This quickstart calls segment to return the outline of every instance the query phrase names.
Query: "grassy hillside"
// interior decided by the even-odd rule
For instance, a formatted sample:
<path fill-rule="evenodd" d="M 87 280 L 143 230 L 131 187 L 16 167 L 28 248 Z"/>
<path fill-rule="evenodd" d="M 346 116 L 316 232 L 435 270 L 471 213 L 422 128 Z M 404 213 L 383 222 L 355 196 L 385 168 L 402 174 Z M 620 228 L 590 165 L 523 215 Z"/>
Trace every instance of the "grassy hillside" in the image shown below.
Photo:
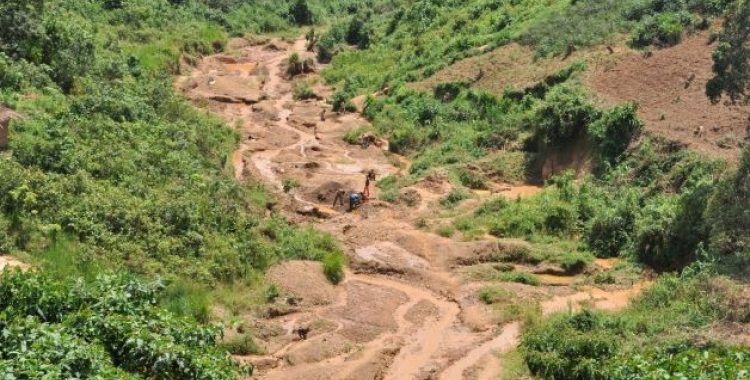
<path fill-rule="evenodd" d="M 228 35 L 241 32 L 237 24 L 250 31 L 268 32 L 293 26 L 292 17 L 283 8 L 262 2 L 251 6 L 240 2 L 178 3 L 163 1 L 105 2 L 39 2 L 32 5 L 21 2 L 2 5 L 10 11 L 25 15 L 28 25 L 5 32 L 15 38 L 3 40 L 0 70 L 3 101 L 25 117 L 12 125 L 10 150 L 0 162 L 2 178 L 0 251 L 11 253 L 36 252 L 58 239 L 78 241 L 82 259 L 114 258 L 110 263 L 141 273 L 186 276 L 206 281 L 239 279 L 280 259 L 292 257 L 318 259 L 335 249 L 331 239 L 291 227 L 281 220 L 261 218 L 268 199 L 258 185 L 237 183 L 225 174 L 226 158 L 237 141 L 237 136 L 218 121 L 194 110 L 173 93 L 170 74 L 179 68 L 179 59 L 222 50 Z"/>

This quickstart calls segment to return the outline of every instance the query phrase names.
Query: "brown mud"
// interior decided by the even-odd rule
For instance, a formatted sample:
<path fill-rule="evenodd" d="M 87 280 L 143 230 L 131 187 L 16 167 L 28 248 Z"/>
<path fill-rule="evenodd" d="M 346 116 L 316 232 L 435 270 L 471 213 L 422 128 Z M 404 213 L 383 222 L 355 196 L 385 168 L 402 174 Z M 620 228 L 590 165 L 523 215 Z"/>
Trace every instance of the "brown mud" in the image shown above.
<path fill-rule="evenodd" d="M 502 249 L 503 244 L 494 241 L 462 242 L 444 238 L 415 227 L 417 220 L 436 218 L 435 201 L 452 190 L 450 184 L 438 178 L 428 178 L 407 189 L 421 199 L 415 207 L 377 201 L 377 189 L 373 187 L 373 199 L 355 212 L 347 213 L 344 207 L 332 204 L 337 189 L 362 191 L 366 171 L 374 169 L 379 177 L 403 171 L 393 163 L 407 160 L 387 156 L 384 148 L 348 145 L 342 138 L 349 129 L 368 124 L 359 114 L 335 114 L 324 100 L 294 101 L 292 94 L 293 79 L 287 78 L 284 63 L 293 51 L 307 58 L 304 39 L 292 43 L 276 40 L 254 45 L 235 40 L 229 45 L 237 47 L 232 54 L 207 57 L 176 84 L 188 97 L 238 128 L 243 140 L 232 158 L 238 181 L 250 176 L 260 179 L 283 200 L 281 208 L 288 220 L 310 224 L 337 237 L 348 254 L 349 264 L 345 281 L 335 287 L 325 282 L 319 263 L 301 262 L 285 263 L 269 271 L 268 280 L 295 299 L 295 306 L 283 313 L 250 316 L 277 333 L 275 337 L 256 336 L 267 354 L 236 358 L 241 361 L 256 364 L 256 379 L 442 379 L 497 378 L 503 366 L 495 354 L 514 348 L 519 341 L 520 323 L 493 324 L 489 309 L 476 300 L 474 293 L 479 285 L 466 280 L 456 263 L 481 263 L 488 250 Z M 638 289 L 610 292 L 599 289 L 575 290 L 568 286 L 532 288 L 545 296 L 541 305 L 544 313 L 577 309 L 582 303 L 609 309 L 625 306 Z M 494 193 L 516 198 L 535 194 L 540 189 L 528 186 L 513 187 L 493 183 Z M 293 332 L 301 326 L 311 327 L 307 341 L 297 338 Z M 294 180 L 300 186 L 283 193 L 283 180 Z M 523 285 L 498 283 L 523 298 L 523 292 L 515 292 Z M 315 88 L 323 98 L 332 92 L 319 85 Z M 315 79 L 315 72 L 302 78 Z"/>

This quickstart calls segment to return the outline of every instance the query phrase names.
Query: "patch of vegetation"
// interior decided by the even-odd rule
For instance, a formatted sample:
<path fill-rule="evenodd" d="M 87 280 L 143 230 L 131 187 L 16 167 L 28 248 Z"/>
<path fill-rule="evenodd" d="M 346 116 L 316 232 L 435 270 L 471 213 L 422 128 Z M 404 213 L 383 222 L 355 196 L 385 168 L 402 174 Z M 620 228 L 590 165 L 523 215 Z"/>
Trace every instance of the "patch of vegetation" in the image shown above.
<path fill-rule="evenodd" d="M 453 208 L 466 199 L 470 198 L 470 194 L 466 191 L 461 189 L 454 189 L 448 194 L 444 197 L 440 199 L 440 204 L 447 208 Z"/>
<path fill-rule="evenodd" d="M 345 261 L 345 257 L 343 253 L 339 252 L 328 253 L 322 260 L 325 275 L 331 283 L 335 284 L 339 284 L 343 280 L 345 275 L 344 271 Z"/>
<path fill-rule="evenodd" d="M 258 355 L 263 354 L 263 348 L 256 343 L 251 335 L 247 334 L 237 334 L 221 342 L 220 345 L 225 350 L 233 355 L 239 355 L 243 356 L 252 355 Z"/>
<path fill-rule="evenodd" d="M 727 347 L 715 341 L 700 347 L 694 345 L 686 331 L 704 330 L 713 320 L 742 318 L 749 310 L 735 310 L 735 297 L 740 293 L 729 281 L 699 269 L 685 272 L 682 276 L 671 275 L 663 277 L 639 297 L 628 310 L 619 315 L 585 310 L 574 314 L 562 314 L 533 326 L 524 336 L 522 346 L 526 353 L 526 362 L 535 376 L 551 379 L 564 379 L 645 378 L 683 376 L 690 378 L 700 378 L 712 373 L 708 378 L 723 378 L 736 376 L 742 365 L 748 359 L 746 349 Z"/>
<path fill-rule="evenodd" d="M 436 233 L 441 236 L 445 238 L 451 238 L 456 232 L 455 228 L 454 228 L 450 225 L 442 225 L 437 228 Z"/>
<path fill-rule="evenodd" d="M 512 282 L 524 284 L 526 285 L 537 286 L 541 285 L 541 281 L 538 277 L 533 274 L 527 272 L 515 271 L 510 272 L 503 272 L 498 276 L 498 280 L 506 282 Z"/>
<path fill-rule="evenodd" d="M 12 124 L 9 151 L 0 158 L 0 251 L 24 257 L 41 268 L 50 279 L 33 275 L 0 277 L 0 287 L 16 287 L 2 298 L 13 305 L 0 308 L 5 339 L 0 350 L 0 378 L 164 378 L 231 379 L 241 372 L 215 344 L 218 329 L 197 325 L 211 320 L 211 305 L 219 303 L 233 314 L 248 309 L 250 303 L 262 302 L 262 282 L 257 274 L 280 260 L 299 258 L 317 260 L 341 253 L 332 238 L 307 229 L 294 227 L 280 218 L 263 216 L 269 195 L 257 184 L 235 182 L 228 170 L 228 156 L 239 140 L 236 133 L 173 93 L 172 75 L 180 73 L 182 62 L 195 63 L 202 56 L 224 50 L 228 37 L 284 30 L 341 11 L 356 1 L 278 1 L 109 1 L 11 0 L 0 3 L 0 102 L 25 116 Z M 167 288 L 133 280 L 96 280 L 103 269 L 167 279 Z"/>
<path fill-rule="evenodd" d="M 282 181 L 282 188 L 285 193 L 288 193 L 294 189 L 298 188 L 302 185 L 300 183 L 297 179 L 291 178 L 284 178 Z"/>
<path fill-rule="evenodd" d="M 287 60 L 286 65 L 287 65 L 286 72 L 289 77 L 292 77 L 307 73 L 314 72 L 314 63 L 311 59 L 307 58 L 303 59 L 297 52 L 291 54 Z"/>
<path fill-rule="evenodd" d="M 315 99 L 319 97 L 314 91 L 310 82 L 306 80 L 300 80 L 293 83 L 293 98 L 296 100 L 304 100 Z"/>
<path fill-rule="evenodd" d="M 490 287 L 486 287 L 481 289 L 477 293 L 477 297 L 483 302 L 488 305 L 494 304 L 495 303 L 507 301 L 512 298 L 512 294 L 508 291 L 500 288 Z"/>
<path fill-rule="evenodd" d="M 158 308 L 158 300 L 164 288 L 159 282 L 144 282 L 125 276 L 105 275 L 87 284 L 71 280 L 54 280 L 43 274 L 6 271 L 0 274 L 0 324 L 4 332 L 0 335 L 0 374 L 9 378 L 43 378 L 47 377 L 128 379 L 141 377 L 148 378 L 160 377 L 206 379 L 234 379 L 245 372 L 215 345 L 221 329 L 211 326 L 200 326 L 194 320 L 179 318 Z"/>

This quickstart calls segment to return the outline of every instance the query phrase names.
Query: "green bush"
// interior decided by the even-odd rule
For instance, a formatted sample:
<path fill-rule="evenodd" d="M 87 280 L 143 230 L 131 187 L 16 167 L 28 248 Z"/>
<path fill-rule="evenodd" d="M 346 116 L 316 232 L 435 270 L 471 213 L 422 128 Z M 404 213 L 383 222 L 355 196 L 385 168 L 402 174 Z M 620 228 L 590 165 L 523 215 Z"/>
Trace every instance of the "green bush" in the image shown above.
<path fill-rule="evenodd" d="M 470 196 L 466 191 L 459 189 L 453 189 L 449 194 L 444 197 L 440 199 L 440 204 L 447 208 L 452 208 L 456 206 L 464 200 L 468 199 Z"/>
<path fill-rule="evenodd" d="M 223 341 L 219 344 L 222 348 L 233 355 L 247 356 L 248 355 L 259 355 L 264 353 L 262 347 L 255 342 L 251 335 L 247 334 L 239 334 Z"/>
<path fill-rule="evenodd" d="M 294 189 L 298 188 L 301 184 L 300 183 L 297 179 L 291 178 L 284 178 L 282 181 L 282 188 L 285 193 L 288 193 Z"/>
<path fill-rule="evenodd" d="M 500 281 L 520 283 L 522 284 L 534 286 L 540 286 L 541 282 L 538 277 L 531 273 L 525 272 L 511 271 L 513 272 L 505 272 L 500 274 L 498 278 Z"/>
<path fill-rule="evenodd" d="M 203 379 L 208 380 L 233 379 L 246 373 L 215 344 L 221 329 L 215 327 L 198 325 L 194 320 L 179 318 L 160 309 L 156 304 L 164 286 L 157 282 L 141 282 L 124 276 L 104 275 L 90 283 L 78 282 L 73 279 L 58 281 L 39 273 L 23 273 L 19 271 L 0 272 L 0 324 L 4 328 L 0 338 L 0 375 L 9 378 L 153 378 L 158 377 Z"/>
<path fill-rule="evenodd" d="M 633 34 L 631 41 L 631 45 L 635 47 L 644 47 L 654 45 L 661 47 L 665 47 L 677 45 L 681 40 L 686 27 L 692 25 L 694 22 L 693 16 L 686 12 L 679 12 L 677 13 L 665 13 L 647 17 L 636 29 Z"/>
<path fill-rule="evenodd" d="M 596 256 L 601 258 L 618 257 L 629 247 L 635 226 L 636 215 L 633 209 L 623 207 L 613 211 L 605 211 L 595 217 L 587 228 L 585 237 L 588 247 Z"/>
<path fill-rule="evenodd" d="M 711 228 L 710 235 L 710 243 L 712 252 L 721 258 L 738 258 L 742 261 L 750 260 L 750 213 L 746 212 L 750 209 L 750 145 L 745 146 L 740 165 L 736 172 L 732 173 L 722 180 L 711 199 L 706 214 L 706 223 Z"/>
<path fill-rule="evenodd" d="M 293 87 L 293 98 L 296 100 L 303 100 L 316 99 L 318 96 L 314 91 L 311 85 L 308 81 L 303 80 L 294 82 Z"/>
<path fill-rule="evenodd" d="M 571 252 L 564 255 L 558 260 L 563 270 L 567 273 L 573 275 L 582 273 L 591 263 L 593 261 L 591 255 L 587 253 L 575 252 Z"/>
<path fill-rule="evenodd" d="M 357 111 L 356 107 L 351 100 L 352 96 L 348 92 L 344 91 L 338 91 L 334 93 L 332 100 L 332 107 L 335 112 L 355 112 Z"/>
<path fill-rule="evenodd" d="M 574 139 L 585 135 L 587 126 L 599 116 L 596 110 L 580 87 L 573 85 L 564 84 L 553 88 L 546 96 L 544 101 L 535 109 L 533 118 L 531 122 L 536 129 L 537 139 L 544 144 L 551 145 L 565 144 Z"/>
<path fill-rule="evenodd" d="M 512 297 L 512 293 L 508 292 L 508 291 L 501 288 L 490 287 L 486 287 L 481 289 L 477 293 L 477 297 L 483 302 L 488 305 L 500 302 L 506 301 Z"/>
<path fill-rule="evenodd" d="M 326 255 L 323 259 L 323 265 L 324 273 L 331 283 L 335 284 L 339 284 L 343 280 L 345 275 L 344 271 L 345 261 L 345 256 L 340 252 L 334 252 Z"/>
<path fill-rule="evenodd" d="M 589 134 L 602 157 L 602 161 L 608 163 L 615 163 L 625 151 L 631 143 L 639 134 L 643 128 L 643 123 L 638 119 L 637 112 L 637 106 L 634 102 L 628 104 L 616 107 L 604 113 L 601 118 L 592 123 L 588 128 Z"/>

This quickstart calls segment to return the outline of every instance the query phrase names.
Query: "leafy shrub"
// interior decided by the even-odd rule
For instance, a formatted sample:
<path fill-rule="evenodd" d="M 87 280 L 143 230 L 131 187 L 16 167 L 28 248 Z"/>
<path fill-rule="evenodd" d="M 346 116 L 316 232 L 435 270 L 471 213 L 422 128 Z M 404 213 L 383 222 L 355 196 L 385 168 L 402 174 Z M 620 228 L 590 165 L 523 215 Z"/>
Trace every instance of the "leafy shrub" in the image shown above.
<path fill-rule="evenodd" d="M 308 73 L 314 71 L 314 62 L 310 59 L 302 59 L 299 54 L 295 52 L 291 54 L 287 60 L 287 67 L 286 71 L 288 76 L 293 77 L 304 73 Z"/>
<path fill-rule="evenodd" d="M 369 133 L 373 133 L 372 127 L 368 126 L 361 126 L 347 130 L 342 139 L 349 144 L 353 145 L 357 145 L 361 144 L 361 139 L 364 134 Z M 389 176 L 380 181 L 379 183 L 383 183 L 386 178 L 391 178 L 395 181 L 395 177 L 391 177 Z"/>
<path fill-rule="evenodd" d="M 645 47 L 651 45 L 662 47 L 674 46 L 680 42 L 686 26 L 690 26 L 694 22 L 693 18 L 689 13 L 683 12 L 677 13 L 667 13 L 659 14 L 653 17 L 647 17 L 636 29 L 631 40 L 631 45 L 635 47 Z"/>
<path fill-rule="evenodd" d="M 744 261 L 750 258 L 750 213 L 746 212 L 750 209 L 750 145 L 746 145 L 738 170 L 731 174 L 726 176 L 719 185 L 710 201 L 706 214 L 707 225 L 711 226 L 710 238 L 711 250 L 719 257 L 727 258 L 733 256 L 737 257 Z"/>
<path fill-rule="evenodd" d="M 315 93 L 311 85 L 308 81 L 298 81 L 294 82 L 293 87 L 293 98 L 296 100 L 304 100 L 315 99 L 318 97 Z"/>
<path fill-rule="evenodd" d="M 357 108 L 356 107 L 351 100 L 352 96 L 348 92 L 344 91 L 338 91 L 333 95 L 332 102 L 332 107 L 335 112 L 356 112 Z"/>
<path fill-rule="evenodd" d="M 589 123 L 597 119 L 598 115 L 595 109 L 581 89 L 576 86 L 568 84 L 554 87 L 547 95 L 544 102 L 539 105 L 535 110 L 532 122 L 536 129 L 537 137 L 542 143 L 552 145 L 564 144 L 574 138 L 583 136 Z"/>
<path fill-rule="evenodd" d="M 477 292 L 477 297 L 483 302 L 488 305 L 507 300 L 512 297 L 511 293 L 501 288 L 490 287 L 486 287 L 481 289 Z"/>
<path fill-rule="evenodd" d="M 487 189 L 487 180 L 483 174 L 467 169 L 460 169 L 457 174 L 459 180 L 462 185 L 468 188 L 478 190 Z"/>
<path fill-rule="evenodd" d="M 635 225 L 636 215 L 633 209 L 623 207 L 613 211 L 606 211 L 596 216 L 592 221 L 586 231 L 586 241 L 589 249 L 594 252 L 596 256 L 601 258 L 616 257 L 620 256 L 629 246 Z"/>
<path fill-rule="evenodd" d="M 90 284 L 72 281 L 55 281 L 42 274 L 7 271 L 0 275 L 0 307 L 3 332 L 0 336 L 0 373 L 9 378 L 77 377 L 82 378 L 130 378 L 134 376 L 203 379 L 207 380 L 234 379 L 243 372 L 228 356 L 215 346 L 220 329 L 210 326 L 199 326 L 193 321 L 178 318 L 156 307 L 159 294 L 164 288 L 158 283 L 144 283 L 122 276 L 102 276 Z"/>
<path fill-rule="evenodd" d="M 637 112 L 637 106 L 634 102 L 629 104 L 618 106 L 604 113 L 601 118 L 592 123 L 588 128 L 589 134 L 597 147 L 604 162 L 613 163 L 623 154 L 633 140 L 641 131 L 643 127 L 643 123 L 638 119 Z"/>
<path fill-rule="evenodd" d="M 444 197 L 440 199 L 440 204 L 445 207 L 452 208 L 456 206 L 461 202 L 469 198 L 469 194 L 465 191 L 460 189 L 453 189 L 449 194 Z"/>
<path fill-rule="evenodd" d="M 221 342 L 220 346 L 233 355 L 238 355 L 242 356 L 263 354 L 263 348 L 257 344 L 251 335 L 247 334 L 239 334 Z"/>
<path fill-rule="evenodd" d="M 298 180 L 293 178 L 284 178 L 282 181 L 282 188 L 285 193 L 289 193 L 292 190 L 301 186 Z"/>
<path fill-rule="evenodd" d="M 292 20 L 295 24 L 303 26 L 313 24 L 313 14 L 306 0 L 294 0 L 289 10 L 289 14 Z"/>
<path fill-rule="evenodd" d="M 271 284 L 266 288 L 265 295 L 266 302 L 271 303 L 275 302 L 276 299 L 280 296 L 280 292 L 278 288 L 275 284 Z"/>
<path fill-rule="evenodd" d="M 360 15 L 353 17 L 349 24 L 345 39 L 346 42 L 351 45 L 355 45 L 361 49 L 367 49 L 370 44 L 370 36 L 371 32 L 366 24 L 366 21 Z"/>
<path fill-rule="evenodd" d="M 326 255 L 323 259 L 323 265 L 324 273 L 331 283 L 336 284 L 340 283 L 344 278 L 345 274 L 344 272 L 345 258 L 343 254 L 339 252 L 334 252 Z"/>
<path fill-rule="evenodd" d="M 442 225 L 437 228 L 436 233 L 441 236 L 445 238 L 449 238 L 453 236 L 454 235 L 456 231 L 455 230 L 452 226 L 448 225 Z"/>
<path fill-rule="evenodd" d="M 590 254 L 578 252 L 571 252 L 562 256 L 559 260 L 561 266 L 564 271 L 569 274 L 577 274 L 581 273 L 591 264 L 592 260 Z"/>

